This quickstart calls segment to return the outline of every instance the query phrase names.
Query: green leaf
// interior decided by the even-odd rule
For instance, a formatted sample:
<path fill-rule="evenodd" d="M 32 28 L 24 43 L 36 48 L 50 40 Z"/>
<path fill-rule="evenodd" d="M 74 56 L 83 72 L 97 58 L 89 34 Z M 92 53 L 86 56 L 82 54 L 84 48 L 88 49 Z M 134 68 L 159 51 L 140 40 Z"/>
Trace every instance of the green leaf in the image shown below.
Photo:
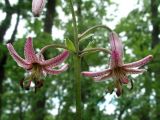
<path fill-rule="evenodd" d="M 92 48 L 93 48 L 93 47 L 95 43 L 96 42 L 93 41 L 89 42 L 89 44 L 87 46 L 84 50 L 86 50 Z"/>
<path fill-rule="evenodd" d="M 68 39 L 65 40 L 66 47 L 70 50 L 74 52 L 76 51 L 75 47 L 72 41 Z"/>

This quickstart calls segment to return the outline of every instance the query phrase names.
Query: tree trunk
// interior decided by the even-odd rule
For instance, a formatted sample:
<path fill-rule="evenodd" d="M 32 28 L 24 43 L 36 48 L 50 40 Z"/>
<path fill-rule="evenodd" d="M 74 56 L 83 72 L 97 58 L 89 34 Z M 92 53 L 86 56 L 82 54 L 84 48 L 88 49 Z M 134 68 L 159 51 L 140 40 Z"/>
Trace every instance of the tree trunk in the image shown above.
<path fill-rule="evenodd" d="M 1 120 L 2 111 L 3 103 L 2 105 L 2 101 L 3 87 L 3 82 L 5 75 L 5 71 L 4 66 L 6 63 L 7 57 L 8 56 L 4 55 L 3 56 L 0 60 L 0 118 Z"/>
<path fill-rule="evenodd" d="M 153 48 L 160 42 L 160 38 L 159 40 L 158 35 L 160 32 L 159 24 L 160 24 L 158 17 L 158 0 L 151 0 L 151 20 L 153 28 L 152 33 L 152 48 Z"/>
<path fill-rule="evenodd" d="M 52 29 L 54 18 L 56 11 L 55 10 L 56 4 L 56 0 L 48 0 L 48 3 L 46 5 L 47 9 L 46 16 L 44 22 L 44 32 L 48 33 L 49 34 L 53 33 L 52 32 Z"/>
<path fill-rule="evenodd" d="M 3 88 L 3 81 L 5 77 L 5 72 L 4 65 L 6 64 L 7 56 L 6 54 L 0 53 L 3 54 L 1 58 L 0 59 L 0 118 L 1 120 L 2 112 L 2 106 L 3 106 L 2 102 Z M 6 32 L 10 26 L 12 14 L 11 12 L 6 12 L 6 17 L 2 22 L 0 28 L 0 44 L 3 44 L 4 38 Z M 5 0 L 6 7 L 9 8 L 10 8 L 10 4 L 8 0 Z"/>
<path fill-rule="evenodd" d="M 152 47 L 154 50 L 154 47 L 160 43 L 160 40 L 158 36 L 160 32 L 160 22 L 158 16 L 158 7 L 160 3 L 159 0 L 151 0 L 151 20 L 153 28 L 152 33 Z M 159 120 L 160 116 L 160 90 L 157 88 L 155 89 L 156 93 L 156 98 L 155 96 L 156 100 L 156 120 Z M 156 84 L 159 85 L 160 83 L 160 81 L 158 81 L 159 77 L 158 76 L 159 73 L 155 73 L 156 81 L 157 79 Z M 158 55 L 157 57 L 155 56 L 153 57 L 158 58 Z"/>
<path fill-rule="evenodd" d="M 10 11 L 11 7 L 10 4 L 8 0 L 5 0 L 6 8 L 9 10 L 7 11 L 6 12 L 6 17 L 1 24 L 0 29 L 0 43 L 3 43 L 5 34 L 9 27 L 10 27 L 12 15 L 12 12 L 10 12 L 11 10 Z"/>

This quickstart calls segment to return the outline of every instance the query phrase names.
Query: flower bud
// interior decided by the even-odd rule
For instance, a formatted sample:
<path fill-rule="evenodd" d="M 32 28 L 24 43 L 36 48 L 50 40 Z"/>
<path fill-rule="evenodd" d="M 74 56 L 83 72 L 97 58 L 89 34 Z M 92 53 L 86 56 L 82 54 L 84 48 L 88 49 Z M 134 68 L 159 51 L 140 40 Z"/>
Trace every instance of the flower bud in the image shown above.
<path fill-rule="evenodd" d="M 34 15 L 34 16 L 38 17 L 42 11 L 45 6 L 46 0 L 33 0 L 32 3 L 32 11 Z"/>

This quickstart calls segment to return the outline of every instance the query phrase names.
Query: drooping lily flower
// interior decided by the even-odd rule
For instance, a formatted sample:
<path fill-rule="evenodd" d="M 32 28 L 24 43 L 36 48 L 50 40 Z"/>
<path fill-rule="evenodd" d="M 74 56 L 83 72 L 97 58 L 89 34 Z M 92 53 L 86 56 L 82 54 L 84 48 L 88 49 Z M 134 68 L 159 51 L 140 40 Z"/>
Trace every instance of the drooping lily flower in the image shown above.
<path fill-rule="evenodd" d="M 34 15 L 34 16 L 38 17 L 44 8 L 46 3 L 46 0 L 33 0 L 32 3 L 32 11 Z"/>
<path fill-rule="evenodd" d="M 95 81 L 99 82 L 112 77 L 115 81 L 115 86 L 117 89 L 116 93 L 118 97 L 119 96 L 120 96 L 122 92 L 122 84 L 128 84 L 129 80 L 127 76 L 129 74 L 137 74 L 142 73 L 146 70 L 144 69 L 138 69 L 141 67 L 146 64 L 150 61 L 152 60 L 153 56 L 151 55 L 149 55 L 142 59 L 135 62 L 130 63 L 126 64 L 123 63 L 123 46 L 121 41 L 118 37 L 118 36 L 115 32 L 111 32 L 109 35 L 109 37 L 111 48 L 111 57 L 110 61 L 109 68 L 99 72 L 89 72 L 85 71 L 81 73 L 85 76 L 92 77 Z"/>
<path fill-rule="evenodd" d="M 69 54 L 70 53 L 66 50 L 62 52 L 62 53 L 55 57 L 47 60 L 44 60 L 44 58 L 42 54 L 40 53 L 35 53 L 32 42 L 32 38 L 29 37 L 26 41 L 25 45 L 24 50 L 25 59 L 21 58 L 15 50 L 11 43 L 9 43 L 8 42 L 7 47 L 12 57 L 17 63 L 19 66 L 25 69 L 30 72 L 29 76 L 26 77 L 26 83 L 25 81 L 21 82 L 21 86 L 27 88 L 25 89 L 29 89 L 32 80 L 35 84 L 35 87 L 39 87 L 42 86 L 43 81 L 40 79 L 47 74 L 52 74 L 54 75 L 59 74 L 66 70 L 67 70 L 68 66 L 67 64 L 63 65 L 60 69 L 53 69 L 53 68 L 58 66 L 62 63 L 63 63 L 66 58 L 68 58 Z"/>

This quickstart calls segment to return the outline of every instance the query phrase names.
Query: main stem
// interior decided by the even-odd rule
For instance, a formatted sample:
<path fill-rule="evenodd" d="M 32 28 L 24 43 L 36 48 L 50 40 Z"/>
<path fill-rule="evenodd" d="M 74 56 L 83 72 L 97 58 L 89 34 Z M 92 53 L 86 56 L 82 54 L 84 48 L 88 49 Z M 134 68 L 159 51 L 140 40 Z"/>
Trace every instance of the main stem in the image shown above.
<path fill-rule="evenodd" d="M 76 120 L 82 120 L 82 112 L 81 107 L 82 109 L 81 104 L 81 58 L 79 56 L 79 48 L 78 33 L 77 24 L 74 10 L 72 0 L 68 0 L 70 1 L 70 6 L 72 13 L 73 22 L 74 28 L 73 26 L 74 30 L 74 43 L 76 50 L 76 52 L 74 56 L 74 69 L 75 75 L 74 73 L 75 77 L 75 84 L 76 100 Z"/>
<path fill-rule="evenodd" d="M 82 120 L 82 112 L 81 107 L 82 109 L 81 104 L 81 75 L 80 77 L 81 69 L 81 60 L 79 56 L 75 55 L 74 58 L 74 68 L 75 74 L 74 72 L 75 76 L 75 85 L 76 99 L 76 120 Z"/>

